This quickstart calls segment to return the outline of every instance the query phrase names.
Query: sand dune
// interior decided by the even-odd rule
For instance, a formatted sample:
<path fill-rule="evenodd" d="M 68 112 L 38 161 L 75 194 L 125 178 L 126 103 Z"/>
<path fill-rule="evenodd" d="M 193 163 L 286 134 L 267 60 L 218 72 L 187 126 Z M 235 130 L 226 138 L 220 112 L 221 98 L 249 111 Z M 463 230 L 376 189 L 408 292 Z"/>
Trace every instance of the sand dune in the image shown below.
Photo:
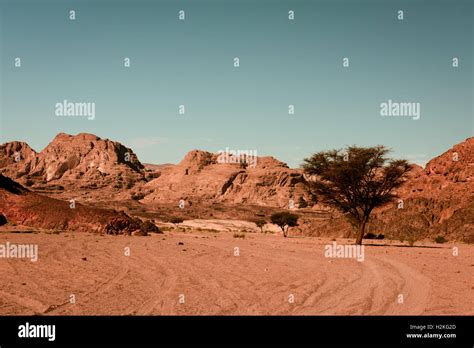
<path fill-rule="evenodd" d="M 276 315 L 291 314 L 310 315 L 314 314 L 327 315 L 387 314 L 402 315 L 474 314 L 473 294 L 474 246 L 459 244 L 459 256 L 453 256 L 452 245 L 427 245 L 420 243 L 420 247 L 400 247 L 399 241 L 390 245 L 388 241 L 366 242 L 380 245 L 365 246 L 365 262 L 358 262 L 353 259 L 332 259 L 324 257 L 324 245 L 332 243 L 330 239 L 304 237 L 283 239 L 279 234 L 247 233 L 245 239 L 233 238 L 233 233 L 221 232 L 217 233 L 189 232 L 168 232 L 164 235 L 153 235 L 149 237 L 105 236 L 89 234 L 24 234 L 0 233 L 0 243 L 36 243 L 39 247 L 39 259 L 37 263 L 22 259 L 2 259 L 0 270 L 2 285 L 0 292 L 0 315 L 40 314 L 49 315 L 154 315 L 263 314 Z M 130 256 L 123 255 L 125 247 L 130 247 Z M 76 303 L 70 303 L 70 294 L 75 295 Z M 234 256 L 235 247 L 239 248 L 240 256 Z M 404 303 L 398 303 L 399 294 L 403 295 Z M 294 295 L 294 303 L 289 303 L 289 295 Z M 347 242 L 338 238 L 337 243 Z"/>

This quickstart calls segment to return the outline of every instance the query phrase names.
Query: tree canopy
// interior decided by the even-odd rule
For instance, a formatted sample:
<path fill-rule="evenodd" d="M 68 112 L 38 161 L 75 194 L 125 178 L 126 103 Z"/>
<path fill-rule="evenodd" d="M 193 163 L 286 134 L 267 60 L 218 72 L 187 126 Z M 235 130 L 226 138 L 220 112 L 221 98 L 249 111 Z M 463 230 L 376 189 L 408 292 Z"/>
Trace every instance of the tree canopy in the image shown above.
<path fill-rule="evenodd" d="M 361 245 L 366 225 L 373 210 L 390 202 L 396 197 L 394 190 L 402 184 L 411 168 L 406 160 L 396 159 L 389 159 L 385 156 L 390 152 L 385 146 L 363 147 L 350 146 L 344 150 L 335 150 L 319 152 L 304 160 L 303 169 L 308 178 L 308 184 L 310 188 L 320 201 L 337 209 L 346 215 L 352 223 L 358 227 L 356 243 Z"/>
<path fill-rule="evenodd" d="M 284 237 L 286 238 L 287 236 L 288 228 L 297 226 L 298 216 L 294 214 L 287 212 L 278 212 L 280 213 L 275 213 L 271 215 L 270 219 L 272 223 L 277 225 L 282 229 Z"/>

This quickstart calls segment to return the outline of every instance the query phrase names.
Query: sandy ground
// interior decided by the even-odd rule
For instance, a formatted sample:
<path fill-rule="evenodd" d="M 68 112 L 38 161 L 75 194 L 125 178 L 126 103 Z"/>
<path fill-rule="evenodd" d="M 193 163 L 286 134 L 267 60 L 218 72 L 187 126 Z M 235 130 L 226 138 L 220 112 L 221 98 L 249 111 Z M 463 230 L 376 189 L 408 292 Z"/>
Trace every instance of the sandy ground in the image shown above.
<path fill-rule="evenodd" d="M 247 233 L 245 239 L 234 238 L 233 232 L 194 232 L 167 232 L 163 235 L 153 235 L 148 237 L 102 236 L 80 233 L 47 234 L 41 233 L 0 233 L 0 243 L 39 244 L 39 259 L 36 263 L 25 259 L 0 259 L 0 315 L 36 314 L 65 315 L 191 315 L 224 314 L 280 315 L 287 314 L 314 315 L 400 314 L 417 315 L 437 315 L 474 314 L 474 245 L 459 244 L 459 256 L 453 256 L 452 244 L 399 247 L 400 242 L 365 241 L 387 245 L 365 246 L 365 260 L 325 258 L 324 246 L 333 242 L 329 239 L 305 237 L 284 239 L 280 234 Z M 126 247 L 130 248 L 130 256 L 125 255 Z M 70 302 L 71 295 L 75 295 L 75 303 Z M 337 243 L 348 242 L 338 238 Z M 235 256 L 236 246 L 240 255 Z"/>
<path fill-rule="evenodd" d="M 213 219 L 214 220 L 206 219 L 194 219 L 192 220 L 185 220 L 182 224 L 178 225 L 184 227 L 189 227 L 195 229 L 199 229 L 212 230 L 222 232 L 239 232 L 243 230 L 250 232 L 260 232 L 260 229 L 252 222 L 241 220 L 235 220 Z M 278 232 L 281 230 L 278 226 L 268 223 L 262 227 L 262 232 Z M 172 226 L 174 224 L 167 224 Z"/>

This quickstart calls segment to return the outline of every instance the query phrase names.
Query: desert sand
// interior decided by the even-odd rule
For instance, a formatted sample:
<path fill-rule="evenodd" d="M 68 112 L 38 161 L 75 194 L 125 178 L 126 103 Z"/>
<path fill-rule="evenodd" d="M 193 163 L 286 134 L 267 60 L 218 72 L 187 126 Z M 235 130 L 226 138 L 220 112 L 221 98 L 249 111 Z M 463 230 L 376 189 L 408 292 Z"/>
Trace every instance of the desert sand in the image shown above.
<path fill-rule="evenodd" d="M 0 292 L 0 315 L 7 315 L 284 315 L 288 314 L 301 315 L 474 315 L 474 246 L 465 244 L 436 244 L 419 242 L 412 248 L 397 241 L 365 240 L 365 260 L 325 258 L 324 246 L 333 242 L 328 238 L 304 237 L 283 238 L 280 233 L 246 233 L 244 238 L 235 238 L 233 232 L 212 232 L 189 229 L 169 231 L 145 237 L 115 236 L 70 232 L 53 234 L 0 232 L 0 243 L 39 244 L 39 259 L 36 263 L 26 259 L 0 259 L 0 277 L 2 281 Z M 459 247 L 459 256 L 453 256 L 452 246 Z M 339 244 L 354 242 L 346 239 L 336 239 Z M 399 294 L 403 294 L 403 303 L 399 303 Z M 240 256 L 234 256 L 237 246 Z M 130 256 L 124 255 L 129 246 Z M 69 302 L 72 294 L 76 303 Z M 295 301 L 290 303 L 290 295 Z"/>

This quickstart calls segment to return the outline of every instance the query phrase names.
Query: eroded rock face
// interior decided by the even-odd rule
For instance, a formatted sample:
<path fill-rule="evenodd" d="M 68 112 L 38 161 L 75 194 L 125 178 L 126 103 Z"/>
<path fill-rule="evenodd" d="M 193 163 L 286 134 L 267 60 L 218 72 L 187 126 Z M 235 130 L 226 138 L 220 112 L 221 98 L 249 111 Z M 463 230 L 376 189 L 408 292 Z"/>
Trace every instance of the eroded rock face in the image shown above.
<path fill-rule="evenodd" d="M 37 153 L 24 143 L 14 142 L 3 144 L 0 148 L 0 167 L 3 174 L 16 179 L 20 182 L 29 186 L 36 185 L 48 185 L 53 184 L 77 188 L 97 188 L 111 186 L 129 188 L 138 182 L 145 181 L 144 174 L 144 168 L 132 150 L 119 143 L 107 139 L 103 139 L 91 134 L 81 133 L 75 136 L 59 133 L 45 149 Z"/>
<path fill-rule="evenodd" d="M 15 141 L 13 142 L 7 143 L 0 145 L 0 168 L 8 174 L 8 176 L 15 178 L 19 178 L 23 177 L 29 173 L 31 168 L 35 166 L 37 162 L 37 154 L 27 143 Z"/>
<path fill-rule="evenodd" d="M 379 211 L 374 228 L 396 235 L 404 228 L 411 228 L 420 232 L 421 236 L 437 234 L 449 236 L 454 239 L 474 242 L 474 138 L 470 138 L 455 146 L 441 155 L 429 161 L 424 169 L 416 166 L 407 181 L 398 191 L 401 201 L 394 202 L 393 205 Z M 403 204 L 399 209 L 399 202 Z"/>
<path fill-rule="evenodd" d="M 282 207 L 288 207 L 292 199 L 294 206 L 313 204 L 314 199 L 304 185 L 305 180 L 301 171 L 289 168 L 286 164 L 271 157 L 258 157 L 255 167 L 251 165 L 243 166 L 239 163 L 219 163 L 219 154 L 213 154 L 205 151 L 193 150 L 187 154 L 183 160 L 178 165 L 166 167 L 161 170 L 159 177 L 151 181 L 144 186 L 144 191 L 149 192 L 141 202 L 147 203 L 152 202 L 173 202 L 177 204 L 181 200 L 195 202 L 203 202 L 210 201 L 237 204 L 252 204 Z"/>

